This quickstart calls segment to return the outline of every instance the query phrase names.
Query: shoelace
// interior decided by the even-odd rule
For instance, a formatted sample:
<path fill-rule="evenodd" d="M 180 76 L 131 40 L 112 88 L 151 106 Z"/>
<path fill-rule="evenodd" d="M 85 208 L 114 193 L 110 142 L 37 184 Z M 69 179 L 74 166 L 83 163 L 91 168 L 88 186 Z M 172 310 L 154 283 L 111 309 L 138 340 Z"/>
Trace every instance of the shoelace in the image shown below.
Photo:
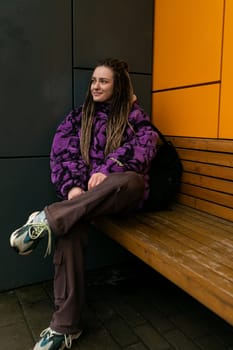
<path fill-rule="evenodd" d="M 41 332 L 40 337 L 42 338 L 47 335 L 47 339 L 48 338 L 51 336 L 55 335 L 62 336 L 60 335 L 64 336 L 64 340 L 66 348 L 69 349 L 72 347 L 72 336 L 70 335 L 58 333 L 59 332 L 54 331 L 49 327 L 45 329 Z"/>
<path fill-rule="evenodd" d="M 28 224 L 31 226 L 32 230 L 29 230 L 29 237 L 33 240 L 34 240 L 40 237 L 42 233 L 46 230 L 48 233 L 48 241 L 46 251 L 44 257 L 51 254 L 52 240 L 52 235 L 50 227 L 45 223 L 30 223 L 32 224 Z"/>

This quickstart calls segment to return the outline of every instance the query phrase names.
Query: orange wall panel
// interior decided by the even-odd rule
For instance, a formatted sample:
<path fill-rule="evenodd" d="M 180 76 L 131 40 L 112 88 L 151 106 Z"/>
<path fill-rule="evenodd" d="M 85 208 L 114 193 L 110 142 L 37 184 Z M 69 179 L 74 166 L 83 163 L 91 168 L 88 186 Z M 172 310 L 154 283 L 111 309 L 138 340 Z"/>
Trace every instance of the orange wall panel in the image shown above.
<path fill-rule="evenodd" d="M 213 84 L 211 85 L 173 90 L 155 93 L 152 94 L 152 122 L 166 135 L 175 135 L 182 136 L 216 138 L 218 133 L 219 88 L 219 84 Z"/>
<path fill-rule="evenodd" d="M 153 66 L 153 90 L 159 90 L 174 87 L 190 85 L 221 80 L 220 79 L 221 50 L 222 40 L 223 9 L 224 0 L 155 0 L 154 41 Z"/>
<path fill-rule="evenodd" d="M 223 50 L 223 55 L 222 78 L 221 91 L 220 110 L 219 133 L 219 138 L 228 138 L 233 139 L 233 99 L 232 95 L 233 85 L 233 0 L 226 0 L 225 7 L 225 14 Z"/>

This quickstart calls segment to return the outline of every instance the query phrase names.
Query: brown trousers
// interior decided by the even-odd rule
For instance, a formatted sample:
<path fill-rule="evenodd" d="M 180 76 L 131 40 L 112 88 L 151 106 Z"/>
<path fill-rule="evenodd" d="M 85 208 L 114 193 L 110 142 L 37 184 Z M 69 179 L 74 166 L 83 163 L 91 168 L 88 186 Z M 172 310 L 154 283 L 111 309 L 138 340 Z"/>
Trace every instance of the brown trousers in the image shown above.
<path fill-rule="evenodd" d="M 96 217 L 103 215 L 121 213 L 126 214 L 138 209 L 139 204 L 142 200 L 144 191 L 144 181 L 142 176 L 133 172 L 127 172 L 123 173 L 114 173 L 109 175 L 101 184 L 73 199 L 54 203 L 44 208 L 50 228 L 56 237 L 56 242 L 53 262 L 55 267 L 54 286 L 54 294 L 55 310 L 50 325 L 51 328 L 58 332 L 70 334 L 75 332 L 80 329 L 81 317 L 85 297 L 85 293 L 84 270 L 85 272 L 84 259 L 85 247 L 87 243 L 87 226 L 88 222 Z"/>

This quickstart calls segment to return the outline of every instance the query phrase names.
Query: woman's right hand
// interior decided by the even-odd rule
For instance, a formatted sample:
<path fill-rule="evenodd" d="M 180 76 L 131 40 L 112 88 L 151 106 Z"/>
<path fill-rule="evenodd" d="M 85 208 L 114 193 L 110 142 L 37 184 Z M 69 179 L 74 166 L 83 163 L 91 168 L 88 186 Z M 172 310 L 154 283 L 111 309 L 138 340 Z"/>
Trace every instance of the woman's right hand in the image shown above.
<path fill-rule="evenodd" d="M 78 187 L 73 187 L 68 193 L 68 200 L 74 199 L 76 197 L 85 192 L 82 188 Z"/>

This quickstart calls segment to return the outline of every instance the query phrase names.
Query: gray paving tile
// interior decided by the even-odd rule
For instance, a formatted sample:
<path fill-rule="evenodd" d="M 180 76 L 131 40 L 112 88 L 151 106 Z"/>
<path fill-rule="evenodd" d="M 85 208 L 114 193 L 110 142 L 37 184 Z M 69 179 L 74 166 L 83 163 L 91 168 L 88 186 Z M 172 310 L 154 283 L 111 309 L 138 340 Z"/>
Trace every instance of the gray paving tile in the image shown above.
<path fill-rule="evenodd" d="M 149 348 L 145 347 L 145 345 L 139 342 L 139 343 L 134 344 L 129 346 L 123 349 L 128 350 L 146 350 Z"/>
<path fill-rule="evenodd" d="M 200 346 L 201 350 L 228 350 L 229 348 L 228 346 L 224 345 L 224 343 L 219 340 L 216 336 L 212 335 L 209 335 L 196 339 L 196 343 Z"/>
<path fill-rule="evenodd" d="M 27 327 L 23 321 L 19 321 L 19 322 L 6 326 L 0 327 L 1 349 L 8 350 L 32 350 L 34 345 L 34 342 L 30 333 Z"/>
<path fill-rule="evenodd" d="M 156 328 L 159 332 L 163 333 L 164 332 L 175 328 L 174 324 L 170 321 L 168 317 L 166 316 L 152 305 L 151 302 L 150 298 L 145 298 L 145 297 L 141 295 L 139 296 L 135 296 L 129 300 L 129 303 L 133 304 L 134 308 L 140 312 L 144 319 L 150 322 L 154 328 Z"/>
<path fill-rule="evenodd" d="M 117 300 L 117 301 L 114 306 L 115 311 L 120 314 L 123 319 L 127 322 L 130 327 L 134 327 L 142 324 L 146 322 L 145 318 L 138 312 L 128 303 L 126 303 L 126 301 Z"/>
<path fill-rule="evenodd" d="M 53 310 L 53 305 L 52 305 L 50 300 L 48 299 L 44 299 L 39 301 L 25 304 L 23 304 L 22 308 L 26 322 L 35 340 L 37 340 L 42 330 L 48 327 L 51 319 L 51 317 Z"/>
<path fill-rule="evenodd" d="M 227 346 L 233 349 L 233 327 L 215 315 L 213 313 L 211 321 L 208 323 L 209 329 L 209 334 L 216 336 L 218 340 Z"/>
<path fill-rule="evenodd" d="M 170 350 L 171 348 L 168 342 L 154 329 L 148 324 L 144 324 L 146 325 L 142 325 L 135 328 L 135 331 L 138 335 L 141 340 L 149 349 L 164 350 Z"/>
<path fill-rule="evenodd" d="M 110 320 L 109 322 L 105 324 L 105 326 L 111 334 L 114 339 L 123 347 L 127 345 L 129 345 L 138 341 L 138 339 L 134 332 L 132 330 L 127 324 L 124 320 L 119 317 L 115 317 L 115 318 Z"/>
<path fill-rule="evenodd" d="M 17 298 L 14 292 L 7 292 L 9 293 L 4 293 L 0 294 L 0 316 L 1 314 L 0 321 L 0 327 L 1 327 L 17 323 L 24 320 L 22 313 L 22 311 Z"/>
<path fill-rule="evenodd" d="M 72 348 L 72 349 L 87 350 L 120 350 L 121 348 L 113 339 L 107 331 L 103 328 L 98 328 L 100 329 L 97 329 L 91 333 L 87 334 L 86 335 L 85 331 L 83 335 L 77 343 L 77 348 L 73 347 Z"/>
<path fill-rule="evenodd" d="M 179 350 L 179 349 L 192 350 L 200 350 L 199 346 L 198 346 L 189 338 L 183 334 L 180 330 L 176 329 L 163 334 L 169 343 L 170 344 L 171 344 L 173 348 Z"/>
<path fill-rule="evenodd" d="M 198 318 L 192 315 L 188 314 L 179 314 L 177 315 L 173 315 L 171 318 L 172 322 L 175 324 L 176 328 L 182 330 L 183 333 L 187 336 L 193 339 L 199 337 L 206 335 L 209 331 L 209 325 L 205 318 Z"/>
<path fill-rule="evenodd" d="M 47 299 L 48 299 L 48 295 L 46 293 L 44 287 L 43 289 L 43 284 L 36 284 L 34 285 L 20 288 L 15 291 L 16 295 L 21 303 L 22 304 L 31 304 L 36 303 L 42 300 Z"/>

